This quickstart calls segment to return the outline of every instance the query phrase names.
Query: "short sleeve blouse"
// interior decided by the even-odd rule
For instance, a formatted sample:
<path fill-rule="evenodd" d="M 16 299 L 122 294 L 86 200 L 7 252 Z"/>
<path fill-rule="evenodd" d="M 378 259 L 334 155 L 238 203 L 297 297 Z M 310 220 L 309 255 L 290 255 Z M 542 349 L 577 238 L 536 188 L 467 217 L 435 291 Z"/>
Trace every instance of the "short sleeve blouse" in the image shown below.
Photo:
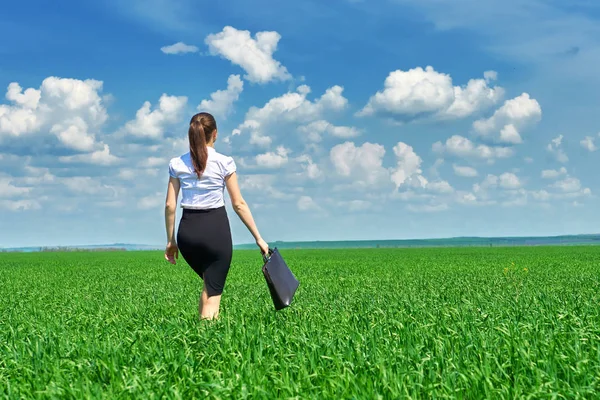
<path fill-rule="evenodd" d="M 207 167 L 199 179 L 194 171 L 190 153 L 171 159 L 169 163 L 169 175 L 174 178 L 179 178 L 182 195 L 180 206 L 184 208 L 201 209 L 209 209 L 223 207 L 224 203 L 225 178 L 237 171 L 236 163 L 233 158 L 217 152 L 213 147 L 207 147 L 208 151 Z"/>

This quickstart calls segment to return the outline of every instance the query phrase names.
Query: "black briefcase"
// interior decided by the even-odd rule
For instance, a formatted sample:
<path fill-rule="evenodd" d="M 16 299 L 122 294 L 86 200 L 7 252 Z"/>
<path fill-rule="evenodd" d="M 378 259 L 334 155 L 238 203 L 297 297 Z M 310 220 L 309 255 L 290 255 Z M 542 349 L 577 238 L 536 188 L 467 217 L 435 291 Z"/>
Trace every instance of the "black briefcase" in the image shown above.
<path fill-rule="evenodd" d="M 272 300 L 276 310 L 280 310 L 289 306 L 292 301 L 296 291 L 299 286 L 299 282 L 296 278 L 283 259 L 277 248 L 269 249 L 269 256 L 263 255 L 264 264 L 262 268 L 263 274 L 267 283 Z"/>

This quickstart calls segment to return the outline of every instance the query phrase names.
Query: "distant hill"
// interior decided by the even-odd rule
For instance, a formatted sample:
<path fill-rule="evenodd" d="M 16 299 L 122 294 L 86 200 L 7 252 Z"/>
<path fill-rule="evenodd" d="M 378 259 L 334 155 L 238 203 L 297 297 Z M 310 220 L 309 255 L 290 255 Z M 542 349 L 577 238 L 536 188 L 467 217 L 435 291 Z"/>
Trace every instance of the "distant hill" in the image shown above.
<path fill-rule="evenodd" d="M 105 250 L 126 251 L 155 250 L 164 249 L 164 247 L 151 245 L 137 244 L 116 243 L 114 244 L 86 245 L 60 246 L 48 246 L 4 248 L 0 249 L 0 251 L 7 252 L 29 252 L 52 251 L 94 251 Z"/>
<path fill-rule="evenodd" d="M 277 247 L 283 249 L 297 248 L 302 249 L 353 248 L 398 248 L 421 247 L 483 247 L 516 246 L 587 245 L 596 245 L 600 244 L 600 234 L 591 234 L 587 235 L 570 235 L 547 237 L 465 237 L 434 239 L 381 240 L 335 241 L 289 242 L 277 241 L 268 243 L 272 247 Z M 252 249 L 256 248 L 256 244 L 244 244 L 236 246 L 237 249 Z"/>
<path fill-rule="evenodd" d="M 464 237 L 433 239 L 380 240 L 332 241 L 309 241 L 289 242 L 279 241 L 269 242 L 269 246 L 283 249 L 325 249 L 348 248 L 399 248 L 422 247 L 488 247 L 511 246 L 544 246 L 567 245 L 600 245 L 600 234 L 585 234 L 583 235 L 571 235 L 540 237 Z M 92 251 L 103 250 L 128 251 L 151 250 L 163 250 L 165 246 L 138 244 L 115 243 L 115 244 L 49 247 L 31 247 L 9 248 L 0 249 L 4 252 L 73 251 Z M 249 249 L 256 249 L 256 244 L 237 244 L 233 247 L 240 250 Z"/>

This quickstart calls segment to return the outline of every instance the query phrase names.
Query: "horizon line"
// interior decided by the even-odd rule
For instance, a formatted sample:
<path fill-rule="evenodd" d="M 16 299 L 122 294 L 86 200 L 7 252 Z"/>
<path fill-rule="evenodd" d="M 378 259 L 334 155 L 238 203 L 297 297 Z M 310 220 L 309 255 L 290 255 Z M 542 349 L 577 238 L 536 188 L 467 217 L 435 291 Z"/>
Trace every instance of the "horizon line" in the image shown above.
<path fill-rule="evenodd" d="M 308 240 L 277 240 L 271 241 L 268 243 L 321 243 L 344 242 L 392 242 L 415 241 L 432 241 L 462 239 L 505 239 L 542 238 L 576 237 L 593 236 L 600 236 L 600 233 L 580 233 L 576 234 L 562 234 L 526 236 L 528 235 L 516 236 L 457 236 L 439 237 L 421 238 L 399 239 L 348 239 Z M 138 243 L 114 242 L 115 243 L 93 244 L 50 245 L 34 245 L 24 246 L 0 247 L 0 250 L 4 250 L 30 248 L 57 248 L 70 247 L 74 248 L 89 247 L 114 247 L 119 245 L 134 246 L 139 246 L 157 248 L 165 246 L 161 245 Z M 234 247 L 239 246 L 251 246 L 256 244 L 250 242 L 244 243 L 234 244 Z"/>

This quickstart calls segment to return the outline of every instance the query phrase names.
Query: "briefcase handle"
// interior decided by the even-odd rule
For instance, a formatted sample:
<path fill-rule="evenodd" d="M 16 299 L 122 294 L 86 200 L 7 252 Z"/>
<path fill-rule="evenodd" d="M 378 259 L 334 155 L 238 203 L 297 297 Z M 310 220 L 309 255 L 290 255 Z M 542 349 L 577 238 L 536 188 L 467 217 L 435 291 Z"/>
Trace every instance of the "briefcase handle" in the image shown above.
<path fill-rule="evenodd" d="M 262 257 L 263 257 L 263 261 L 266 263 L 269 259 L 272 254 L 273 254 L 274 250 L 271 248 L 270 247 L 268 251 L 269 257 L 267 257 L 267 256 L 263 254 Z"/>

